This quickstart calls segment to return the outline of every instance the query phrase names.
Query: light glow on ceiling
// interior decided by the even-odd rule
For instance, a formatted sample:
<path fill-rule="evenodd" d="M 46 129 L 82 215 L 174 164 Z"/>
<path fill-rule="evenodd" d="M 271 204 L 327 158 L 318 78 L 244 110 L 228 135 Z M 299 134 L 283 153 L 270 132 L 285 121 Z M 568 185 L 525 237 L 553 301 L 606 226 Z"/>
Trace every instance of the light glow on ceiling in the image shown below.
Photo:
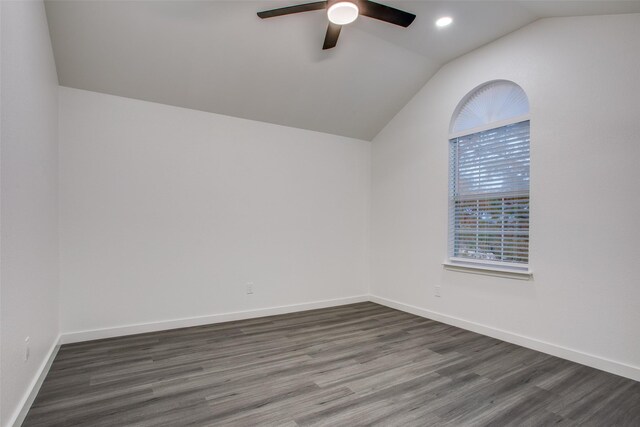
<path fill-rule="evenodd" d="M 346 1 L 342 1 L 334 4 L 330 6 L 327 12 L 328 19 L 333 23 L 339 25 L 345 25 L 355 21 L 358 16 L 359 12 L 358 6 L 351 2 Z"/>
<path fill-rule="evenodd" d="M 437 27 L 441 27 L 440 28 L 450 25 L 453 21 L 452 17 L 446 16 L 438 19 L 437 19 L 435 23 Z"/>

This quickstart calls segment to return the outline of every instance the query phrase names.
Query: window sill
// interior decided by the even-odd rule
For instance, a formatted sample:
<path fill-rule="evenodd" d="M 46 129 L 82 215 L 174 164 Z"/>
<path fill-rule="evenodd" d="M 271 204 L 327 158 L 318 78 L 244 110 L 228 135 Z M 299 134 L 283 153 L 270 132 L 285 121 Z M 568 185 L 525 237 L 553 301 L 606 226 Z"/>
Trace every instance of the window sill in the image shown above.
<path fill-rule="evenodd" d="M 533 277 L 533 272 L 528 268 L 511 268 L 470 262 L 447 260 L 443 262 L 443 267 L 447 270 L 473 274 L 487 275 L 492 276 L 525 280 L 531 280 Z"/>

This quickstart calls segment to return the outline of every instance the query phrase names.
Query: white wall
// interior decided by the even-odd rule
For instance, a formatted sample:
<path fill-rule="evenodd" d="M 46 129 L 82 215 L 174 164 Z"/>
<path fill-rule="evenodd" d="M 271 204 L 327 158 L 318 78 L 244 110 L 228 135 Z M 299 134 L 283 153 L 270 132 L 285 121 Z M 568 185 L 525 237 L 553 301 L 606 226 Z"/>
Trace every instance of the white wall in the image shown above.
<path fill-rule="evenodd" d="M 370 176 L 370 142 L 62 87 L 60 91 L 61 325 L 63 333 L 108 328 L 366 295 L 368 290 L 368 223 Z M 254 295 L 245 294 L 247 281 L 254 282 Z"/>
<path fill-rule="evenodd" d="M 640 180 L 640 79 L 640 14 L 542 20 L 445 65 L 372 142 L 372 294 L 436 317 L 506 337 L 530 344 L 539 341 L 550 344 L 560 354 L 563 347 L 615 362 L 615 367 L 600 365 L 640 379 L 640 283 L 638 265 L 640 258 L 640 202 L 638 187 Z M 495 79 L 513 80 L 527 92 L 531 107 L 531 262 L 535 277 L 531 282 L 447 271 L 441 265 L 447 254 L 448 126 L 456 104 L 477 85 Z M 434 287 L 442 286 L 442 298 L 434 297 Z"/>
<path fill-rule="evenodd" d="M 1 13 L 1 146 L 0 150 L 1 234 L 0 314 L 1 320 L 1 406 L 0 425 L 5 426 L 16 416 L 21 404 L 58 337 L 58 171 L 57 167 L 58 105 L 58 83 L 44 8 L 41 2 L 4 2 L 0 3 Z M 24 339 L 30 336 L 30 358 L 24 362 L 25 346 Z"/>

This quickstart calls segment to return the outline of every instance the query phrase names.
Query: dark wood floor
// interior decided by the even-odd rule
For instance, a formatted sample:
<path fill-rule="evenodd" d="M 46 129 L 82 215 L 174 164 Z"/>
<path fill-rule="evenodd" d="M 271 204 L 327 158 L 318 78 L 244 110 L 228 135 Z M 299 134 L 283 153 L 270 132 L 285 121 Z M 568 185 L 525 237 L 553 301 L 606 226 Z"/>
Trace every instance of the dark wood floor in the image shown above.
<path fill-rule="evenodd" d="M 640 426 L 640 383 L 474 333 L 368 302 L 320 310 L 67 345 L 61 348 L 25 422 L 24 426 L 185 426 L 189 425 L 276 426 L 316 425 L 339 426 L 375 425 L 386 426 L 420 426 L 547 425 Z"/>

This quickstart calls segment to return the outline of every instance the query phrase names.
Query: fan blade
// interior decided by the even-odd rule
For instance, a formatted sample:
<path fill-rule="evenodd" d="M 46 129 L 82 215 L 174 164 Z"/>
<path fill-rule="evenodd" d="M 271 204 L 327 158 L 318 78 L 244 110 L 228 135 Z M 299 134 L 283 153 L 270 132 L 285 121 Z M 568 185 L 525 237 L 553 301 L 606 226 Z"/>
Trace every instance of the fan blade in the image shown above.
<path fill-rule="evenodd" d="M 383 21 L 404 27 L 408 27 L 415 19 L 416 15 L 404 11 L 380 4 L 367 0 L 359 2 L 360 8 L 360 14 L 365 16 Z"/>
<path fill-rule="evenodd" d="M 323 49 L 324 50 L 332 48 L 336 46 L 338 39 L 342 26 L 329 22 L 324 42 Z"/>
<path fill-rule="evenodd" d="M 319 10 L 326 9 L 327 5 L 327 1 L 320 1 L 316 2 L 298 5 L 275 9 L 259 12 L 256 14 L 261 18 L 267 18 L 291 14 L 303 12 Z"/>

